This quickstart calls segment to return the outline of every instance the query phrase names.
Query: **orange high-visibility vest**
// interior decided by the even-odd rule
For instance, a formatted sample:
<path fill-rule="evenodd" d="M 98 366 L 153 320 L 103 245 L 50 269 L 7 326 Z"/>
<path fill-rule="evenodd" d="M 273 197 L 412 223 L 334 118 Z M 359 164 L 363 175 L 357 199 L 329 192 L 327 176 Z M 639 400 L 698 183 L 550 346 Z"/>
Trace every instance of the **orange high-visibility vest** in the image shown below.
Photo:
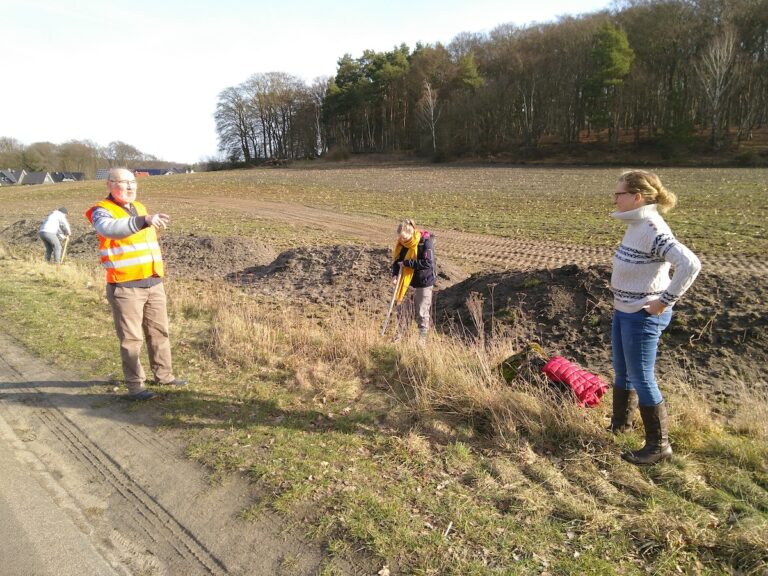
<path fill-rule="evenodd" d="M 148 227 L 122 239 L 111 239 L 98 235 L 100 243 L 99 248 L 100 260 L 106 271 L 106 283 L 118 283 L 144 279 L 154 276 L 163 277 L 164 269 L 161 252 L 154 227 Z M 114 218 L 126 218 L 126 210 L 111 200 L 106 199 L 99 202 L 85 213 L 86 217 L 92 224 L 92 213 L 98 207 L 107 209 Z M 147 209 L 138 201 L 132 203 L 139 216 L 147 216 Z"/>

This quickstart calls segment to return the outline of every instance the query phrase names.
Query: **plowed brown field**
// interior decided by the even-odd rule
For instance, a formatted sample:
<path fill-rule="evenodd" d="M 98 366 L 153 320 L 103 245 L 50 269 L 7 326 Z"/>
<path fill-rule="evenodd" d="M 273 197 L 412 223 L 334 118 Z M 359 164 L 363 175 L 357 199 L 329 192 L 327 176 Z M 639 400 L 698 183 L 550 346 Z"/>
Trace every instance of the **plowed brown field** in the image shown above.
<path fill-rule="evenodd" d="M 525 270 L 557 267 L 569 264 L 584 266 L 595 264 L 609 264 L 613 251 L 607 248 L 549 241 L 540 241 L 469 233 L 450 230 L 433 230 L 439 246 L 439 256 L 447 258 L 471 272 L 489 269 L 506 269 Z M 393 235 L 393 219 L 368 215 L 348 214 L 291 203 L 268 202 L 256 199 L 230 198 L 191 198 L 186 196 L 177 198 L 179 202 L 186 203 L 198 210 L 214 207 L 239 211 L 245 214 L 328 231 L 333 233 L 356 237 L 373 245 L 385 245 Z M 706 271 L 721 274 L 741 274 L 768 275 L 768 265 L 764 259 L 742 255 L 733 255 L 728 257 L 702 256 Z"/>

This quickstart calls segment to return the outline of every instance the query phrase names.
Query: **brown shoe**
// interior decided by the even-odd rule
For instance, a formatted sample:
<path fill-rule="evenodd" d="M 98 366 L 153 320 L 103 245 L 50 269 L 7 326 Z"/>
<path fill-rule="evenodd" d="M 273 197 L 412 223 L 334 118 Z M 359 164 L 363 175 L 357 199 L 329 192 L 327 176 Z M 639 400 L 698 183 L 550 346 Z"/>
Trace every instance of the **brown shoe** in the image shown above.
<path fill-rule="evenodd" d="M 613 387 L 613 409 L 611 423 L 607 430 L 614 434 L 629 432 L 633 429 L 634 413 L 638 406 L 638 398 L 635 389 L 624 389 Z"/>
<path fill-rule="evenodd" d="M 653 465 L 662 460 L 670 458 L 673 454 L 668 435 L 668 417 L 665 403 L 663 400 L 659 405 L 647 407 L 640 407 L 640 411 L 645 430 L 645 445 L 641 450 L 629 452 L 622 454 L 622 458 L 631 463 L 638 465 Z"/>

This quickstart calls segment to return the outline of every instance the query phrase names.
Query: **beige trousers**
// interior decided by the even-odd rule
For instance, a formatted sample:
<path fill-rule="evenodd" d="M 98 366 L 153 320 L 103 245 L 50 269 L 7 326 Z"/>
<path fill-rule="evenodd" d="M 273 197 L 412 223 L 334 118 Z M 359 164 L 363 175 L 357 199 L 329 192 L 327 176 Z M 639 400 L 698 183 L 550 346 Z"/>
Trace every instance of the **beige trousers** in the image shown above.
<path fill-rule="evenodd" d="M 397 309 L 398 329 L 398 334 L 404 334 L 411 319 L 415 316 L 420 335 L 425 336 L 429 330 L 430 324 L 430 314 L 432 302 L 433 290 L 433 286 L 423 288 L 419 288 L 409 287 L 405 297 Z"/>
<path fill-rule="evenodd" d="M 151 369 L 156 381 L 160 383 L 167 383 L 173 380 L 172 364 L 165 290 L 162 283 L 148 288 L 129 288 L 111 284 L 107 284 L 107 298 L 111 306 L 116 331 L 119 341 L 124 379 L 129 393 L 135 393 L 143 389 L 146 376 L 140 360 L 140 355 L 144 336 L 146 338 Z"/>

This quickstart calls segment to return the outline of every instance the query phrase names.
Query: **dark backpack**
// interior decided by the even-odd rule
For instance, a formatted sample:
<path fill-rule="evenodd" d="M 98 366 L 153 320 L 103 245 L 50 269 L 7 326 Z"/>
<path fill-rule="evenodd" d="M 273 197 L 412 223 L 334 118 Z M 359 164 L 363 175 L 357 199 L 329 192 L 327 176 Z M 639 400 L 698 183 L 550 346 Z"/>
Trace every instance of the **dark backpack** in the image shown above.
<path fill-rule="evenodd" d="M 432 240 L 433 244 L 432 265 L 433 272 L 435 279 L 436 284 L 440 276 L 439 275 L 437 261 L 435 245 L 435 239 L 434 235 L 431 235 Z"/>
<path fill-rule="evenodd" d="M 433 245 L 431 263 L 432 261 L 432 269 L 435 280 L 435 284 L 439 280 L 435 246 L 436 243 L 434 234 L 426 230 L 421 230 L 423 238 L 425 233 L 429 239 L 431 237 Z"/>

